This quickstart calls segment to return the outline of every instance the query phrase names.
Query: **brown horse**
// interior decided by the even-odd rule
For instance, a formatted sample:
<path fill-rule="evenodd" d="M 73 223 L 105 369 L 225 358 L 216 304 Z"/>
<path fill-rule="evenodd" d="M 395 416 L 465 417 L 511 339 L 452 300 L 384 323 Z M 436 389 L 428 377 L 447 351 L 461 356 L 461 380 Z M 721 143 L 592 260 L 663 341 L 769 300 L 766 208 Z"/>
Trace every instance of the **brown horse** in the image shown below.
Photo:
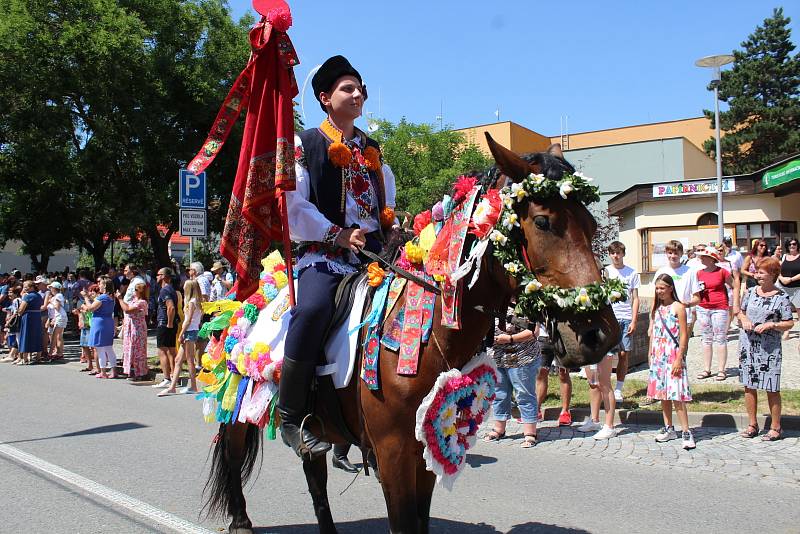
<path fill-rule="evenodd" d="M 461 309 L 462 330 L 441 327 L 441 300 L 437 298 L 431 340 L 421 348 L 418 372 L 415 376 L 401 376 L 396 373 L 398 355 L 382 348 L 379 358 L 381 389 L 373 392 L 358 378 L 353 378 L 347 388 L 336 390 L 346 423 L 363 450 L 372 450 L 377 458 L 391 533 L 426 533 L 428 529 L 435 475 L 426 469 L 422 445 L 414 436 L 416 410 L 441 373 L 451 368 L 461 368 L 473 357 L 493 323 L 493 318 L 486 310 L 505 310 L 516 289 L 515 284 L 492 254 L 487 252 L 483 259 L 481 274 L 472 289 L 464 288 Z M 521 227 L 526 239 L 531 268 L 542 283 L 566 288 L 589 284 L 602 279 L 589 246 L 597 225 L 583 204 L 558 197 L 541 202 L 530 201 L 521 218 Z M 251 473 L 259 451 L 261 436 L 259 429 L 252 424 L 221 424 L 213 456 L 212 467 L 207 486 L 209 513 L 226 513 L 231 516 L 230 533 L 252 533 L 252 525 L 247 515 L 242 487 Z M 564 315 L 553 309 L 550 319 L 568 322 L 574 334 L 577 350 L 564 356 L 562 363 L 570 367 L 597 363 L 619 338 L 618 326 L 609 306 L 598 311 L 579 315 Z M 495 143 L 487 134 L 497 168 L 508 179 L 518 181 L 534 172 L 555 180 L 573 169 L 563 159 L 558 146 L 525 160 Z M 326 533 L 336 532 L 327 497 L 327 466 L 325 456 L 302 462 L 320 531 Z M 324 428 L 324 438 L 331 443 L 346 443 L 347 439 L 329 422 Z M 315 412 L 323 422 L 332 420 L 327 403 L 316 402 Z M 403 296 L 385 320 L 390 325 L 403 301 Z M 312 430 L 321 436 L 323 428 L 315 421 Z"/>

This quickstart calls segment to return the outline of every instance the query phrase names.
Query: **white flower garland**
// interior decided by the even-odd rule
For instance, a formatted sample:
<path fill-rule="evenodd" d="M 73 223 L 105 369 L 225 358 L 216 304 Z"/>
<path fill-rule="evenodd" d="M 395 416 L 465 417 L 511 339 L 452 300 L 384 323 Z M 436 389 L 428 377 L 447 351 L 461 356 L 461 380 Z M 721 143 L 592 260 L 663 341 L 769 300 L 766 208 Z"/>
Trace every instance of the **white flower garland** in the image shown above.
<path fill-rule="evenodd" d="M 577 172 L 564 175 L 560 180 L 551 180 L 540 174 L 531 174 L 522 181 L 503 188 L 500 193 L 503 203 L 503 208 L 497 224 L 488 237 L 494 245 L 494 254 L 509 273 L 515 277 L 523 288 L 517 299 L 517 311 L 529 318 L 536 318 L 547 308 L 557 307 L 564 311 L 579 313 L 595 311 L 607 305 L 627 298 L 626 286 L 620 279 L 613 279 L 573 288 L 545 287 L 520 260 L 520 252 L 523 242 L 516 205 L 532 199 L 543 200 L 559 196 L 565 199 L 570 198 L 587 205 L 599 200 L 598 188 L 590 184 L 592 179 Z"/>

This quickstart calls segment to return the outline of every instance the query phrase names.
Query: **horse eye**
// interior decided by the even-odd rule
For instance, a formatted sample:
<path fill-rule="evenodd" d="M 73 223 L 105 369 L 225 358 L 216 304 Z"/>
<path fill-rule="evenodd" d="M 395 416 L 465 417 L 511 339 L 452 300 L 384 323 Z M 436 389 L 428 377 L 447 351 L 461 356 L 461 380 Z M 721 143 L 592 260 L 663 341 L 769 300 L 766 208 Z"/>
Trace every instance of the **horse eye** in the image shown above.
<path fill-rule="evenodd" d="M 550 230 L 550 225 L 549 218 L 541 215 L 534 217 L 534 223 L 538 229 L 545 231 Z"/>

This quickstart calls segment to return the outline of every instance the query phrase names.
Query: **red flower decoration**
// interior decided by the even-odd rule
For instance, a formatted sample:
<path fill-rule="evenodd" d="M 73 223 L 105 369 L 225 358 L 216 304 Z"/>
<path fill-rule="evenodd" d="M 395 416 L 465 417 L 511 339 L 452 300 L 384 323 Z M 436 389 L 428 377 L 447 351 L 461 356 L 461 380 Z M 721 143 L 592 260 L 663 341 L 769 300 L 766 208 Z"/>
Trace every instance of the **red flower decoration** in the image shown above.
<path fill-rule="evenodd" d="M 426 227 L 432 222 L 432 215 L 430 210 L 427 210 L 415 216 L 413 226 L 414 234 L 419 236 L 422 231 Z"/>
<path fill-rule="evenodd" d="M 495 226 L 502 210 L 502 200 L 497 189 L 492 189 L 486 193 L 478 204 L 473 214 L 472 220 L 470 222 L 470 232 L 480 238 L 485 237 Z"/>
<path fill-rule="evenodd" d="M 266 302 L 263 296 L 260 292 L 256 292 L 251 295 L 246 301 L 246 302 L 254 305 L 259 310 L 263 309 L 266 305 Z"/>
<path fill-rule="evenodd" d="M 463 201 L 472 190 L 477 183 L 477 178 L 474 177 L 460 176 L 457 180 L 454 186 L 454 191 L 453 200 L 456 205 Z"/>

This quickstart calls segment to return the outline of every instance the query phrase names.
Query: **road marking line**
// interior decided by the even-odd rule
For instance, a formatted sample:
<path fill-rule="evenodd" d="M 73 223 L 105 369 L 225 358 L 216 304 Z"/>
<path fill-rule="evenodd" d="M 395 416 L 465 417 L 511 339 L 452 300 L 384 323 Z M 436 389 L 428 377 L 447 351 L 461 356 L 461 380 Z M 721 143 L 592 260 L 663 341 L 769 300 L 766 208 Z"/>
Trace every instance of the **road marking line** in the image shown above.
<path fill-rule="evenodd" d="M 179 533 L 194 534 L 214 534 L 214 532 L 192 523 L 172 514 L 154 507 L 144 502 L 91 480 L 8 445 L 0 444 L 0 453 L 54 477 L 60 479 L 85 491 L 100 497 Z"/>

